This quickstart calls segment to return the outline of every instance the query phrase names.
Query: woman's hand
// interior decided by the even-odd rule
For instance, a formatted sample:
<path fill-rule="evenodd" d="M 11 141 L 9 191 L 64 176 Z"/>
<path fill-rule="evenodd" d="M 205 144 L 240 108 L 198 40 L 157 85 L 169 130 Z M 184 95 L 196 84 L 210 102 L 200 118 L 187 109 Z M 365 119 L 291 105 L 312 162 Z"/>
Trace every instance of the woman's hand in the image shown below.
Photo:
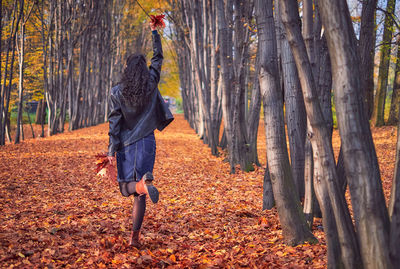
<path fill-rule="evenodd" d="M 111 165 L 114 165 L 116 161 L 116 158 L 113 156 L 109 156 L 107 157 Z"/>
<path fill-rule="evenodd" d="M 154 23 L 151 19 L 150 22 L 150 27 L 152 31 L 155 30 L 157 30 L 157 27 L 154 26 Z"/>

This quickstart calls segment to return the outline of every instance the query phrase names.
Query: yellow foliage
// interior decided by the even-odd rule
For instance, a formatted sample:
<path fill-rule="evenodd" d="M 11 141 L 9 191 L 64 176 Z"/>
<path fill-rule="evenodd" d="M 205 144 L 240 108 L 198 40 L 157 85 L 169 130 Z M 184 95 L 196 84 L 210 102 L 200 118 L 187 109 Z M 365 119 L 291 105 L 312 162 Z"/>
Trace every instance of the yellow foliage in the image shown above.
<path fill-rule="evenodd" d="M 143 10 L 138 5 L 135 1 L 125 3 L 123 16 L 121 24 L 122 39 L 127 43 L 121 46 L 122 61 L 125 61 L 126 57 L 131 53 L 138 52 L 144 53 L 149 60 L 152 56 L 151 35 L 149 24 L 149 18 Z M 164 55 L 164 59 L 162 68 L 161 79 L 159 86 L 160 91 L 162 95 L 167 95 L 176 98 L 180 97 L 179 84 L 179 73 L 175 51 L 170 41 L 164 33 L 163 29 L 159 29 L 159 32 L 162 37 L 162 42 Z M 149 14 L 161 14 L 170 8 L 168 1 L 154 0 L 148 1 L 139 1 L 144 10 Z M 132 46 L 138 45 L 138 39 L 148 46 L 140 48 Z M 166 17 L 166 23 L 168 28 L 168 18 Z M 145 37 L 143 39 L 143 33 L 145 33 Z"/>
<path fill-rule="evenodd" d="M 44 97 L 43 44 L 41 30 L 41 24 L 39 12 L 40 8 L 35 7 L 25 25 L 25 47 L 24 70 L 24 100 L 29 101 L 33 100 L 38 101 Z M 120 24 L 119 43 L 115 43 L 120 51 L 121 58 L 117 60 L 117 64 L 123 65 L 127 56 L 131 53 L 139 51 L 146 55 L 149 61 L 152 55 L 151 38 L 151 34 L 148 17 L 135 1 L 124 1 L 124 6 L 121 7 L 122 15 Z M 162 69 L 161 81 L 159 87 L 162 94 L 174 97 L 179 97 L 179 75 L 175 52 L 169 39 L 160 28 L 164 53 L 164 61 Z M 5 50 L 9 38 L 11 34 L 13 0 L 2 0 L 3 7 L 2 32 L 1 41 L 3 45 L 3 52 L 1 55 L 1 67 L 2 75 L 4 74 L 6 58 Z M 162 0 L 147 0 L 139 2 L 148 14 L 161 14 L 170 8 L 168 1 Z M 18 82 L 19 78 L 18 63 L 18 53 L 16 50 L 14 59 L 10 109 L 16 104 L 18 97 Z M 27 1 L 26 0 L 24 10 L 26 16 L 33 2 Z M 11 66 L 11 52 L 10 50 L 7 69 L 9 74 Z M 74 54 L 78 56 L 79 50 L 79 45 L 75 49 Z M 45 11 L 44 18 L 46 21 L 49 14 Z M 78 76 L 77 69 L 75 76 Z M 116 78 L 120 75 L 116 73 Z M 166 22 L 168 28 L 169 23 Z"/>

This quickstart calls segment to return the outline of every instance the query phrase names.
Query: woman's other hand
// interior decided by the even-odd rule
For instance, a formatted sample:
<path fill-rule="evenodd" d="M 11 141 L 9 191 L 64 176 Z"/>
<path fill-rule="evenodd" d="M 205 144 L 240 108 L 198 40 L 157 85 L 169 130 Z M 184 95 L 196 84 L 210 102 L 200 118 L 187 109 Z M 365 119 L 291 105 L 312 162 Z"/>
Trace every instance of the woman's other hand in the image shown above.
<path fill-rule="evenodd" d="M 113 165 L 115 164 L 116 160 L 117 159 L 113 156 L 109 156 L 107 157 L 108 159 L 110 164 Z"/>

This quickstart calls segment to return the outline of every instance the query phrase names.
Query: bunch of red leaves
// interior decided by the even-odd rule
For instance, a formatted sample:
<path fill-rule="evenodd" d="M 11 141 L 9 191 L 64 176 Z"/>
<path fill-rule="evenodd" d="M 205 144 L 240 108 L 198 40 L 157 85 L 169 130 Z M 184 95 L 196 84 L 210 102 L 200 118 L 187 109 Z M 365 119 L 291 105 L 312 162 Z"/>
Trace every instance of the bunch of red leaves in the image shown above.
<path fill-rule="evenodd" d="M 165 28 L 165 26 L 166 26 L 164 21 L 165 15 L 163 14 L 159 15 L 150 15 L 151 20 L 154 26 L 156 27 Z"/>
<path fill-rule="evenodd" d="M 117 175 L 115 166 L 112 164 L 110 162 L 106 153 L 100 153 L 95 156 L 96 158 L 96 166 L 95 171 L 97 175 L 109 177 L 107 178 L 116 182 L 116 179 Z"/>

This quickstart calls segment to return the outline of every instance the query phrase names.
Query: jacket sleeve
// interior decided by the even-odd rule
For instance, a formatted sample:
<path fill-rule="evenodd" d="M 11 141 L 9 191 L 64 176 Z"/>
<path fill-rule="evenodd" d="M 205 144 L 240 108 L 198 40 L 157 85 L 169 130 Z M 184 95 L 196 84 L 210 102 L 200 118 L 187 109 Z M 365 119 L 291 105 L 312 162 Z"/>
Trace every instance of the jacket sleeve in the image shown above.
<path fill-rule="evenodd" d="M 163 60 L 163 53 L 160 35 L 158 34 L 157 30 L 153 30 L 152 32 L 153 46 L 153 56 L 151 60 L 150 71 L 150 81 L 151 79 L 152 86 L 157 86 L 158 83 L 160 79 L 161 68 Z"/>
<path fill-rule="evenodd" d="M 109 112 L 108 116 L 109 122 L 109 137 L 108 156 L 114 156 L 120 145 L 120 135 L 119 137 L 122 117 L 122 115 L 120 103 L 116 96 L 112 94 L 110 94 L 109 101 Z"/>

